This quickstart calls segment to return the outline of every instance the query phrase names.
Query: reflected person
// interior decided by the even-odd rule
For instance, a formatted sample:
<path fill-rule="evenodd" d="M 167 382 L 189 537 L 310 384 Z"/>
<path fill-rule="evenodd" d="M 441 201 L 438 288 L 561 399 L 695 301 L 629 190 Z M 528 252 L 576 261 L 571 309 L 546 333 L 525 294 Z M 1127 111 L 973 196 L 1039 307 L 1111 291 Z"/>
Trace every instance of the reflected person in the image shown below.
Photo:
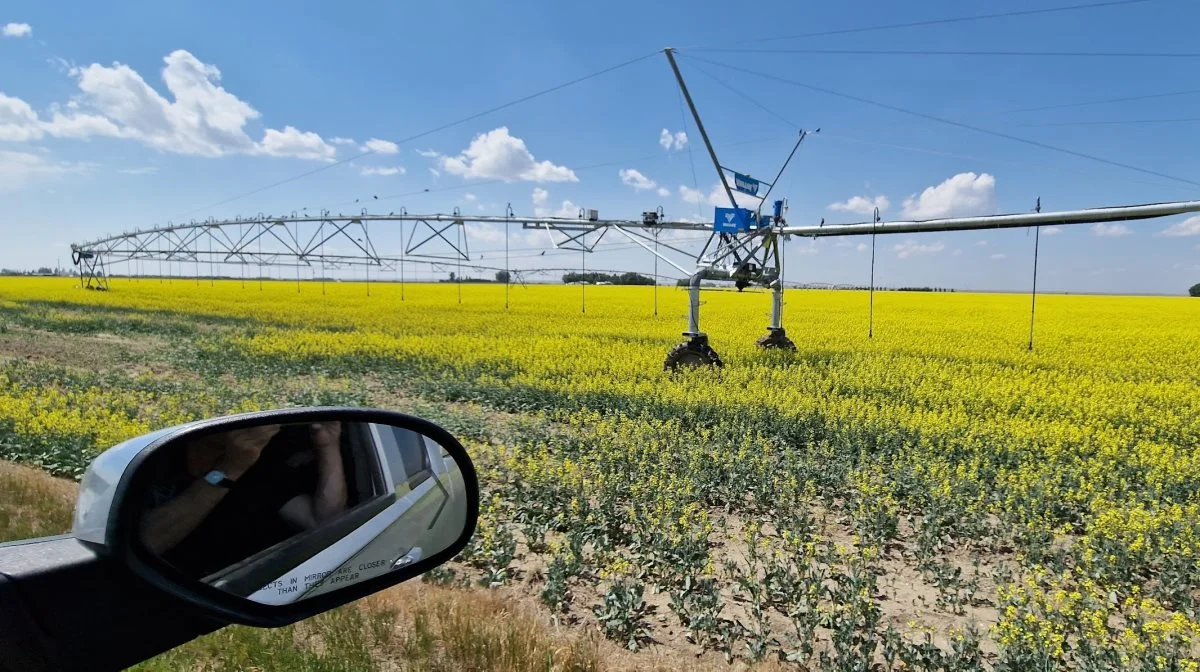
<path fill-rule="evenodd" d="M 142 540 L 146 548 L 192 576 L 207 576 L 334 517 L 346 509 L 347 487 L 340 450 L 341 422 L 331 422 L 281 428 L 277 425 L 256 427 L 199 438 L 176 452 L 163 464 L 141 523 Z"/>

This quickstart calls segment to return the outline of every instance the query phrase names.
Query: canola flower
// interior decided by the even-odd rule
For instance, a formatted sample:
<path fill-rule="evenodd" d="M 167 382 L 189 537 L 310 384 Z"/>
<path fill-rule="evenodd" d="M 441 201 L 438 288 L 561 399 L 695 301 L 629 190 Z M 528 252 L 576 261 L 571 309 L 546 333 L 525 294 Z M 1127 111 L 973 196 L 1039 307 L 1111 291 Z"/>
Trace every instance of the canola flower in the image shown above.
<path fill-rule="evenodd" d="M 669 374 L 660 370 L 664 354 L 679 338 L 687 301 L 682 291 L 659 288 L 660 315 L 652 316 L 652 288 L 589 287 L 583 314 L 579 287 L 513 287 L 507 312 L 501 286 L 463 286 L 422 285 L 375 284 L 347 283 L 264 283 L 114 280 L 111 293 L 83 292 L 64 280 L 0 280 L 0 311 L 35 328 L 87 333 L 113 324 L 150 333 L 193 316 L 231 321 L 225 331 L 182 333 L 200 354 L 217 363 L 240 361 L 274 371 L 381 377 L 439 399 L 475 401 L 500 410 L 541 414 L 566 430 L 479 451 L 489 498 L 471 560 L 501 583 L 518 542 L 589 561 L 600 579 L 634 576 L 670 590 L 721 574 L 724 559 L 714 541 L 731 519 L 759 516 L 771 521 L 768 556 L 814 578 L 827 540 L 817 510 L 845 518 L 857 554 L 875 563 L 896 540 L 911 544 L 925 572 L 934 573 L 946 548 L 1011 545 L 1022 569 L 996 595 L 999 614 L 990 634 L 1015 670 L 1096 661 L 1155 669 L 1193 669 L 1200 577 L 1200 301 L 1180 298 L 1046 296 L 1039 299 L 1036 348 L 1026 352 L 1028 297 L 1003 295 L 879 293 L 874 339 L 866 339 L 866 296 L 856 292 L 788 291 L 785 321 L 800 350 L 793 355 L 758 352 L 752 345 L 769 316 L 769 294 L 705 292 L 701 325 L 727 363 L 725 369 Z M 170 404 L 169 397 L 134 398 L 74 419 L 54 395 L 71 393 L 10 381 L 0 403 L 0 419 L 25 436 L 61 430 L 98 443 L 143 431 L 149 409 Z M 870 602 L 873 592 L 860 585 L 846 599 Z"/>

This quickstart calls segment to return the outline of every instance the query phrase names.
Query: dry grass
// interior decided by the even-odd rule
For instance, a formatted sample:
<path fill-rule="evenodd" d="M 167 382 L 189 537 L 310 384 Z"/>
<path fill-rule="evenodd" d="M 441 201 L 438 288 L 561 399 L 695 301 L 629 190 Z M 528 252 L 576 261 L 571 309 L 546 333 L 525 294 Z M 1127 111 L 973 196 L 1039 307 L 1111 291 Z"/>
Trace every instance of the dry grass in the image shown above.
<path fill-rule="evenodd" d="M 483 591 L 454 589 L 411 582 L 364 600 L 363 609 L 377 617 L 391 618 L 391 632 L 380 644 L 379 656 L 381 670 L 506 670 L 521 671 L 596 670 L 604 669 L 597 640 L 585 636 L 552 631 L 533 615 L 514 603 Z"/>
<path fill-rule="evenodd" d="M 364 599 L 361 608 L 377 617 L 391 618 L 393 631 L 379 649 L 380 669 L 391 671 L 428 670 L 510 670 L 518 672 L 653 670 L 748 670 L 740 661 L 728 666 L 718 655 L 694 657 L 666 647 L 639 651 L 636 655 L 601 637 L 596 630 L 573 627 L 555 627 L 549 623 L 549 615 L 536 601 L 485 589 L 443 587 L 412 582 Z M 773 662 L 749 668 L 760 671 L 779 669 Z"/>
<path fill-rule="evenodd" d="M 78 490 L 76 482 L 51 477 L 43 471 L 0 460 L 0 542 L 67 533 L 71 526 L 73 509 Z"/>

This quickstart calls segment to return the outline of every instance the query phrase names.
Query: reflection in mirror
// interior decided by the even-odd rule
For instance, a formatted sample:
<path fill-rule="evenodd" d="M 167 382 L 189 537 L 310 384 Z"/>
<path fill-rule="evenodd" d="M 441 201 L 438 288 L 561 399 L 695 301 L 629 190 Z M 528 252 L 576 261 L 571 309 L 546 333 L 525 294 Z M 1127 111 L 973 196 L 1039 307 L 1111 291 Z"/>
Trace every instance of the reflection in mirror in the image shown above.
<path fill-rule="evenodd" d="M 322 422 L 258 426 L 195 437 L 162 447 L 147 459 L 148 487 L 140 496 L 139 538 L 145 550 L 186 574 L 229 592 L 264 604 L 284 604 L 340 589 L 411 564 L 448 548 L 464 533 L 468 499 L 461 472 L 453 457 L 433 439 L 403 427 L 359 422 Z"/>

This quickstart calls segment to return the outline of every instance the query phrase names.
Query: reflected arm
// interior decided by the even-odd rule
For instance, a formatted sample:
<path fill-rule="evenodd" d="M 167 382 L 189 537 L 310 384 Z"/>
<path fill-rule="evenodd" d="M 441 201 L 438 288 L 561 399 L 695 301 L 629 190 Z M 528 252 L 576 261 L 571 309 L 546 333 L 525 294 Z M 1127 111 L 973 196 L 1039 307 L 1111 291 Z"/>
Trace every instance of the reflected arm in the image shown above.
<path fill-rule="evenodd" d="M 315 494 L 311 496 L 306 494 L 293 497 L 280 509 L 280 515 L 286 520 L 303 529 L 312 529 L 343 512 L 347 502 L 347 486 L 341 457 L 336 444 L 318 447 L 318 480 Z"/>
<path fill-rule="evenodd" d="M 141 520 L 140 532 L 143 544 L 152 553 L 161 554 L 171 549 L 182 541 L 200 525 L 227 493 L 227 489 L 211 485 L 202 479 L 197 479 L 173 499 L 147 512 Z"/>

